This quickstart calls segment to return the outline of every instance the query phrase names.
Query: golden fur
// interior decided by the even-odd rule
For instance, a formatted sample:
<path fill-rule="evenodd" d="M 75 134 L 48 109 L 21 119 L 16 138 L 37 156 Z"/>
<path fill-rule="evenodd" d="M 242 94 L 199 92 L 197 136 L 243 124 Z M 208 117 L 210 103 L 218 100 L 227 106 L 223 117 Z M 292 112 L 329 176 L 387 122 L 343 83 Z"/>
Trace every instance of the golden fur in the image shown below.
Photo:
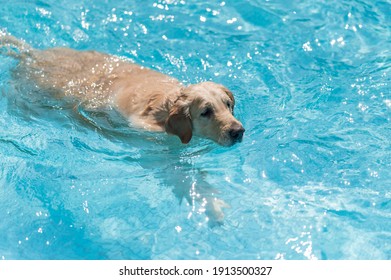
<path fill-rule="evenodd" d="M 178 136 L 182 143 L 188 143 L 194 135 L 210 139 L 224 146 L 229 146 L 241 141 L 244 131 L 242 124 L 233 116 L 234 98 L 231 92 L 223 86 L 212 82 L 208 82 L 192 85 L 186 87 L 174 78 L 119 58 L 95 51 L 78 51 L 67 48 L 55 48 L 44 50 L 33 49 L 25 43 L 11 36 L 0 34 L 0 48 L 9 48 L 8 54 L 20 60 L 16 75 L 22 76 L 32 81 L 41 89 L 77 99 L 87 107 L 99 109 L 105 106 L 110 106 L 116 109 L 135 126 L 154 131 L 164 131 Z"/>

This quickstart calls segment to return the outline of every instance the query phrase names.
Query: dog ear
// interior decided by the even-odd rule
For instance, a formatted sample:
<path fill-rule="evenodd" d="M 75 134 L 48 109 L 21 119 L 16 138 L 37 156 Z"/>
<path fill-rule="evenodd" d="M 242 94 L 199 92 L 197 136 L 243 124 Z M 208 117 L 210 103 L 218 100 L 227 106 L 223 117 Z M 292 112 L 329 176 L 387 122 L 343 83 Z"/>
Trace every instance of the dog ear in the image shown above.
<path fill-rule="evenodd" d="M 178 136 L 183 144 L 189 143 L 192 137 L 192 124 L 189 109 L 182 105 L 176 105 L 171 111 L 165 123 L 165 128 L 166 132 Z"/>
<path fill-rule="evenodd" d="M 228 89 L 223 86 L 223 90 L 229 97 L 233 103 L 234 106 L 235 104 L 235 100 L 232 92 Z"/>
<path fill-rule="evenodd" d="M 234 113 L 235 101 L 235 99 L 232 92 L 228 89 L 226 87 L 222 86 L 222 90 L 226 93 L 231 100 L 232 102 L 232 114 Z"/>
<path fill-rule="evenodd" d="M 235 99 L 233 94 L 229 89 L 224 86 L 220 84 L 217 84 L 217 85 L 223 92 L 227 94 L 227 95 L 230 99 L 232 101 L 232 105 L 234 109 L 235 103 Z"/>

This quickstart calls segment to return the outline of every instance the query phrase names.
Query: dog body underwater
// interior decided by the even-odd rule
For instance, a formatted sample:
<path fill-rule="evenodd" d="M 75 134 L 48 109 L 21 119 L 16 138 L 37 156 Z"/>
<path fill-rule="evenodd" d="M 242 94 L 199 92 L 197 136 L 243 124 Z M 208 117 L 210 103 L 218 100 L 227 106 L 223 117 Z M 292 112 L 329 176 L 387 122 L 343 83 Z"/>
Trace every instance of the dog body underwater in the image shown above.
<path fill-rule="evenodd" d="M 62 47 L 40 50 L 35 49 L 24 42 L 9 35 L 0 35 L 0 48 L 2 52 L 19 60 L 15 75 L 25 78 L 37 85 L 41 89 L 59 96 L 66 96 L 76 99 L 88 108 L 95 109 L 106 107 L 112 107 L 119 111 L 132 125 L 151 131 L 163 131 L 178 136 L 182 143 L 188 143 L 194 135 L 210 139 L 224 146 L 229 146 L 242 141 L 244 130 L 242 125 L 233 115 L 235 102 L 233 94 L 224 86 L 211 82 L 206 82 L 185 86 L 176 79 L 158 72 L 110 55 L 94 51 L 79 51 Z"/>

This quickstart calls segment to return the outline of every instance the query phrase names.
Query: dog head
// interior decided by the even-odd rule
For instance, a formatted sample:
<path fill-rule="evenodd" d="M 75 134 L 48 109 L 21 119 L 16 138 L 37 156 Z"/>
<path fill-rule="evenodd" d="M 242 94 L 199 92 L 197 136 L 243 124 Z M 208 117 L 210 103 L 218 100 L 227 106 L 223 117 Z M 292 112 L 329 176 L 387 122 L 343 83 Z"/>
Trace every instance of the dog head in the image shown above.
<path fill-rule="evenodd" d="M 173 106 L 166 121 L 165 126 L 167 132 L 176 135 L 181 139 L 182 143 L 188 143 L 191 139 L 193 135 L 195 135 L 210 139 L 223 146 L 231 146 L 236 143 L 242 141 L 243 135 L 245 130 L 242 125 L 233 115 L 235 101 L 232 93 L 222 85 L 211 82 L 205 82 L 193 85 L 184 88 L 180 96 Z"/>

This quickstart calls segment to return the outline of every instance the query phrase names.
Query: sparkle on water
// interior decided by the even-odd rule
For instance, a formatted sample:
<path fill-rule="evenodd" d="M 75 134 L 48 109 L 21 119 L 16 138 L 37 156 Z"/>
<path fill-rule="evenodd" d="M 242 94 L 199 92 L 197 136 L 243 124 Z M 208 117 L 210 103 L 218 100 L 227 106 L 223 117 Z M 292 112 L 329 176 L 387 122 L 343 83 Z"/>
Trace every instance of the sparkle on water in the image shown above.
<path fill-rule="evenodd" d="M 258 0 L 236 1 L 146 1 L 36 0 L 32 1 L 3 1 L 0 10 L 0 30 L 11 34 L 40 49 L 65 46 L 80 50 L 92 49 L 116 55 L 173 76 L 186 84 L 210 80 L 224 84 L 233 91 L 236 98 L 236 115 L 247 129 L 243 142 L 230 148 L 222 148 L 207 140 L 194 139 L 186 147 L 173 137 L 131 129 L 115 112 L 97 112 L 81 106 L 76 113 L 72 106 L 14 78 L 11 71 L 18 63 L 10 57 L 0 55 L 0 259 L 391 259 L 391 158 L 390 33 L 391 11 L 389 1 L 324 1 Z"/>

